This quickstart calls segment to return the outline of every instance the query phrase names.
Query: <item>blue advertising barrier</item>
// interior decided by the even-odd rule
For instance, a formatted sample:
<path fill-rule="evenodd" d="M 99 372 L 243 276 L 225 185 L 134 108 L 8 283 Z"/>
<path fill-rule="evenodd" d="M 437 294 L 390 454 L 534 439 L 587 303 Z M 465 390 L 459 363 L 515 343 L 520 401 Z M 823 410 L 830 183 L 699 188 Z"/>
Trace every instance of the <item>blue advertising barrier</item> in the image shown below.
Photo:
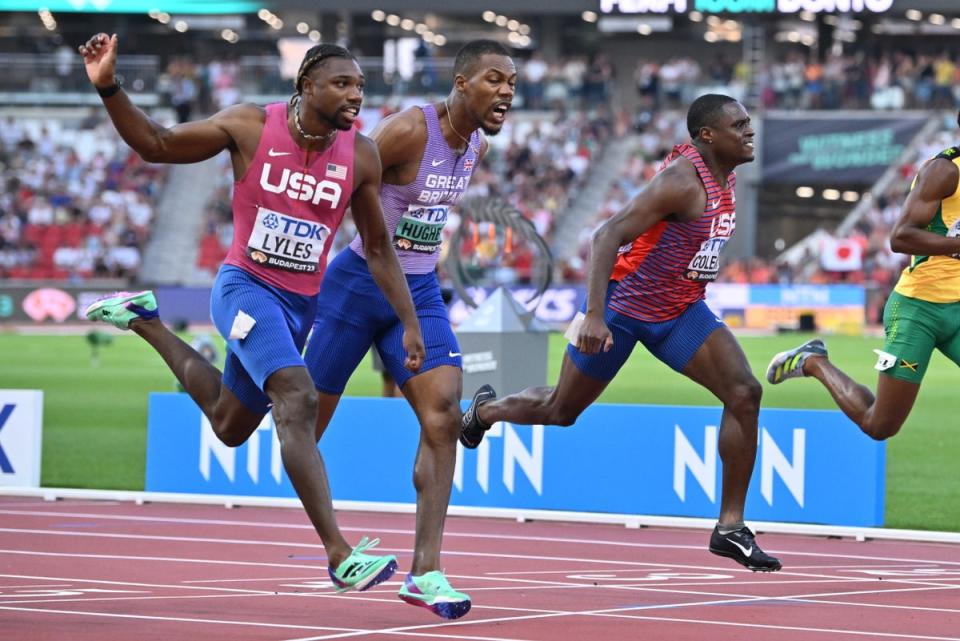
<path fill-rule="evenodd" d="M 495 424 L 477 451 L 459 448 L 451 505 L 715 518 L 719 512 L 721 467 L 717 445 L 721 412 L 719 408 L 597 404 L 588 409 L 572 428 Z M 856 526 L 883 525 L 885 461 L 885 443 L 872 441 L 838 411 L 765 409 L 761 411 L 757 459 L 745 510 L 748 519 Z M 219 442 L 193 402 L 185 394 L 154 393 L 149 401 L 146 491 L 252 496 L 296 497 L 282 466 L 279 444 L 269 416 L 246 444 L 233 450 Z M 344 398 L 320 445 L 335 500 L 405 503 L 416 502 L 411 478 L 419 431 L 413 412 L 403 399 Z M 376 446 L 380 453 L 373 469 L 359 465 L 349 448 L 358 442 Z"/>

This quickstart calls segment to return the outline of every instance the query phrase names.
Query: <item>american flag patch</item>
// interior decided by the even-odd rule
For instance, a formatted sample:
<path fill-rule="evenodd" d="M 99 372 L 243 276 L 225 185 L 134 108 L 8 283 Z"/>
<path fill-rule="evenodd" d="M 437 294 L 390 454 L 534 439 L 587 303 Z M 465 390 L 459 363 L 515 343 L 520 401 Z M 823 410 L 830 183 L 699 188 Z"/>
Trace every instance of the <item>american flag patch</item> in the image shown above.
<path fill-rule="evenodd" d="M 474 161 L 471 157 L 471 159 L 466 159 L 463 166 L 465 170 L 472 170 L 472 169 L 474 165 Z"/>
<path fill-rule="evenodd" d="M 343 165 L 339 165 L 334 163 L 328 163 L 326 169 L 326 177 L 334 178 L 340 180 L 345 180 L 347 176 L 347 167 Z"/>

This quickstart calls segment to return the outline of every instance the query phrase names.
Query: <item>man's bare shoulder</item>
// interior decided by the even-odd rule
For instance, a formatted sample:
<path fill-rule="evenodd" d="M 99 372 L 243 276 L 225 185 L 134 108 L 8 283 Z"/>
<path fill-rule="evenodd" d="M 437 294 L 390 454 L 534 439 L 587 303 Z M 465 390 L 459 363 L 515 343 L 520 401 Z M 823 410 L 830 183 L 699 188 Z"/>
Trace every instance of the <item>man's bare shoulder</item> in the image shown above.
<path fill-rule="evenodd" d="M 266 110 L 263 106 L 252 103 L 241 103 L 224 108 L 218 112 L 211 118 L 215 120 L 235 122 L 241 122 L 249 124 L 258 122 L 261 123 L 265 122 L 266 116 Z"/>
<path fill-rule="evenodd" d="M 379 143 L 383 137 L 388 135 L 391 141 L 400 144 L 408 144 L 418 138 L 424 138 L 426 130 L 426 123 L 423 112 L 419 107 L 413 106 L 384 118 L 376 127 L 371 136 Z"/>
<path fill-rule="evenodd" d="M 698 172 L 692 161 L 682 155 L 674 159 L 653 178 L 661 189 L 667 189 L 680 195 L 690 195 L 697 194 L 703 191 Z"/>

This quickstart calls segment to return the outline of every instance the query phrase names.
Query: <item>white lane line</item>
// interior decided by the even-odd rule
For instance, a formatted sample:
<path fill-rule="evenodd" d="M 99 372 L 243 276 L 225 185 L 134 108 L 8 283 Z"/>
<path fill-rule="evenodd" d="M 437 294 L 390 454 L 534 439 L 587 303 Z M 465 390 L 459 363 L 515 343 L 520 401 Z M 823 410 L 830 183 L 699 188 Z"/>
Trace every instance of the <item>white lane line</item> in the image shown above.
<path fill-rule="evenodd" d="M 0 606 L 0 610 L 11 611 L 18 611 L 49 614 L 69 615 L 155 621 L 247 626 L 285 629 L 348 632 L 355 633 L 376 633 L 376 630 L 368 631 L 357 628 L 348 628 L 329 626 L 315 626 L 262 622 L 245 621 L 166 616 L 140 615 L 104 612 L 66 610 L 42 608 L 32 608 L 8 606 Z"/>
<path fill-rule="evenodd" d="M 494 609 L 515 612 L 529 612 L 533 614 L 507 616 L 491 619 L 480 619 L 387 629 L 369 630 L 342 628 L 310 628 L 306 626 L 285 626 L 300 629 L 312 629 L 337 630 L 336 634 L 310 638 L 318 640 L 384 634 L 414 636 L 413 631 L 452 625 L 463 625 L 498 622 L 510 622 L 553 617 L 580 616 L 616 616 L 622 618 L 741 627 L 779 629 L 866 636 L 873 635 L 889 638 L 902 638 L 937 641 L 960 641 L 960 638 L 879 633 L 862 631 L 738 623 L 634 615 L 629 613 L 646 610 L 731 604 L 748 605 L 752 602 L 783 601 L 795 601 L 830 596 L 831 593 L 781 596 L 777 597 L 753 595 L 731 597 L 722 593 L 723 599 L 681 603 L 670 603 L 586 611 L 571 611 L 541 610 L 492 606 L 480 606 L 476 609 Z M 286 596 L 305 596 L 319 598 L 350 598 L 356 600 L 385 603 L 397 603 L 391 599 L 329 594 L 308 594 L 297 593 Z M 698 594 L 685 591 L 676 591 L 646 586 L 638 590 L 678 594 Z M 212 588 L 251 595 L 268 595 L 250 590 L 237 590 Z M 132 585 L 145 585 L 136 583 L 107 581 L 90 581 L 96 583 Z M 33 609 L 0 606 L 0 610 L 23 610 L 29 611 Z M 96 614 L 102 616 L 112 616 L 107 613 L 96 613 L 64 611 L 73 614 Z M 923 590 L 927 588 L 893 589 L 897 592 Z M 36 609 L 40 612 L 61 612 L 56 610 Z M 855 593 L 843 592 L 835 595 L 842 596 Z M 833 604 L 830 600 L 814 603 Z M 434 635 L 415 634 L 415 636 L 438 636 Z M 154 619 L 165 619 L 162 617 L 144 617 Z M 272 627 L 278 627 L 274 624 L 263 624 Z M 168 618 L 172 620 L 187 620 L 176 618 Z M 205 620 L 196 620 L 200 622 L 212 622 Z"/>
<path fill-rule="evenodd" d="M 330 581 L 327 575 L 322 576 L 318 575 L 310 577 L 277 577 L 255 578 L 214 579 L 190 580 L 181 581 L 182 584 L 213 584 L 237 582 L 288 581 Z"/>
<path fill-rule="evenodd" d="M 348 636 L 357 635 L 378 635 L 384 633 L 379 629 L 366 630 L 357 628 L 344 628 L 329 626 L 314 626 L 261 622 L 194 618 L 123 614 L 103 612 L 64 610 L 0 606 L 0 610 L 28 612 L 42 614 L 75 615 L 82 616 L 170 622 L 259 627 L 278 629 L 324 631 L 345 631 Z M 432 632 L 398 631 L 394 633 L 401 636 L 436 638 L 470 641 L 528 641 L 513 637 L 498 637 L 452 634 L 448 631 L 431 633 Z M 318 639 L 331 638 L 326 635 L 309 637 L 309 639 Z"/>
<path fill-rule="evenodd" d="M 265 567 L 299 568 L 317 571 L 318 565 L 307 565 L 245 561 L 203 559 L 199 558 L 165 557 L 128 555 L 88 554 L 81 553 L 49 552 L 26 550 L 16 550 L 0 549 L 0 554 L 31 556 L 119 560 L 168 562 L 200 564 Z"/>
<path fill-rule="evenodd" d="M 444 531 L 444 538 L 472 538 L 490 540 L 524 541 L 538 544 L 547 543 L 655 549 L 703 550 L 705 545 L 654 544 L 619 540 L 608 540 L 499 534 L 484 532 L 466 532 Z M 68 512 L 45 512 L 39 513 L 30 511 L 0 510 L 0 514 L 18 514 L 34 516 L 54 515 L 66 518 L 96 518 L 126 521 L 159 522 L 205 525 L 221 525 L 287 529 L 314 530 L 310 524 L 288 524 L 269 522 L 167 517 L 151 517 Z M 793 551 L 772 548 L 767 551 L 785 555 L 857 560 L 960 565 L 960 561 L 929 560 L 923 559 L 813 552 Z M 396 534 L 414 536 L 414 529 L 375 528 L 379 534 Z M 957 549 L 960 555 L 960 546 L 917 542 L 912 544 L 915 548 L 930 545 L 938 549 Z M 343 526 L 340 530 L 356 532 L 368 532 L 370 528 Z M 787 536 L 820 539 L 824 538 L 813 535 L 780 535 L 775 533 L 764 536 Z"/>

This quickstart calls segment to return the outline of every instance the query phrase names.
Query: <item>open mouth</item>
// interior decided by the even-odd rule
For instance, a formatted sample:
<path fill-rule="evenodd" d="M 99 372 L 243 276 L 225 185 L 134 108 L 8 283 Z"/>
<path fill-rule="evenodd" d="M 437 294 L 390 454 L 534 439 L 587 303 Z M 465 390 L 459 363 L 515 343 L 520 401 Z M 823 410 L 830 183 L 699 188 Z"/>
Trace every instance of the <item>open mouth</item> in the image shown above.
<path fill-rule="evenodd" d="M 503 123 L 507 113 L 511 107 L 511 103 L 504 101 L 495 104 L 491 111 L 493 120 L 498 123 Z"/>
<path fill-rule="evenodd" d="M 359 116 L 360 108 L 359 106 L 349 106 L 342 109 L 341 108 L 341 112 L 348 120 L 353 121 Z"/>

